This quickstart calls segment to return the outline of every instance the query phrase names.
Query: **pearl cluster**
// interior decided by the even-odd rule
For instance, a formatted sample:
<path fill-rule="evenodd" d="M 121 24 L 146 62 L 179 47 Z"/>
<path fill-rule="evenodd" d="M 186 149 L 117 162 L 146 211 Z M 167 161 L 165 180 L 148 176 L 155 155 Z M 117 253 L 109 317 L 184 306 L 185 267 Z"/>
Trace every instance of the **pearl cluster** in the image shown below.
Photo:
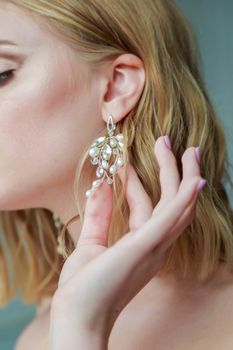
<path fill-rule="evenodd" d="M 57 240 L 57 248 L 56 248 L 58 253 L 62 255 L 62 253 L 61 238 L 60 233 L 59 235 L 62 226 L 62 222 L 61 222 L 60 218 L 57 213 L 53 213 L 52 217 L 53 217 L 54 224 L 57 229 L 58 233 Z"/>
<path fill-rule="evenodd" d="M 97 179 L 92 182 L 92 188 L 86 191 L 86 197 L 92 196 L 96 189 L 100 186 L 103 181 L 107 182 L 109 184 L 113 184 L 113 175 L 117 172 L 118 168 L 124 165 L 123 152 L 123 146 L 124 148 L 123 140 L 123 134 L 120 133 L 114 136 L 115 125 L 113 121 L 112 116 L 110 114 L 107 125 L 108 136 L 102 136 L 96 139 L 92 144 L 89 151 L 89 155 L 91 158 L 91 163 L 94 165 L 98 165 L 96 172 Z"/>

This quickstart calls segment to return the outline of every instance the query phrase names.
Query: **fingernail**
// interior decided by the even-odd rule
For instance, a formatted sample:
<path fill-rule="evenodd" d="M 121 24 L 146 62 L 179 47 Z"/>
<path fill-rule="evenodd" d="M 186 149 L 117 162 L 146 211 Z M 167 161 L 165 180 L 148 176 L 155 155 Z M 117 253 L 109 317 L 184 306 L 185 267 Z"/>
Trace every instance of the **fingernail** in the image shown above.
<path fill-rule="evenodd" d="M 171 149 L 171 143 L 170 139 L 168 135 L 167 134 L 164 138 L 166 144 L 169 149 Z"/>
<path fill-rule="evenodd" d="M 196 189 L 196 191 L 200 191 L 205 185 L 207 181 L 205 179 L 201 179 Z"/>
<path fill-rule="evenodd" d="M 199 146 L 195 148 L 196 158 L 199 164 L 200 162 L 200 147 Z"/>

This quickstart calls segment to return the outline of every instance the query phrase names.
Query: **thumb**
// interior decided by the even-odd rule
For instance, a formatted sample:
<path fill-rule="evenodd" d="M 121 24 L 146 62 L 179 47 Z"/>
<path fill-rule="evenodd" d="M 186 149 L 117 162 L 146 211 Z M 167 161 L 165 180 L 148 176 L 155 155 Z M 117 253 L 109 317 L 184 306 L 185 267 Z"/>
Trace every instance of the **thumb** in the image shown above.
<path fill-rule="evenodd" d="M 78 248 L 83 245 L 101 245 L 107 248 L 108 238 L 108 232 L 112 213 L 113 201 L 113 192 L 112 185 L 108 184 L 104 181 L 97 189 L 91 197 L 88 197 L 84 214 L 84 220 L 82 228 L 76 248 Z"/>

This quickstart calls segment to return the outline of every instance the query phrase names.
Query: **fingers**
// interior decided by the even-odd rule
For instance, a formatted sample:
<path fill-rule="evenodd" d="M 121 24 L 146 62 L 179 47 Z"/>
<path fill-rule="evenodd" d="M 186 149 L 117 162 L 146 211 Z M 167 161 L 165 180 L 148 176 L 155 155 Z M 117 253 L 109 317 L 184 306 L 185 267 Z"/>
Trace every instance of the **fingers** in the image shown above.
<path fill-rule="evenodd" d="M 166 145 L 164 136 L 160 136 L 156 141 L 154 146 L 154 150 L 156 158 L 160 168 L 160 173 L 159 173 L 161 189 L 161 197 L 159 201 L 155 207 L 152 214 L 154 216 L 164 208 L 175 196 L 178 190 L 180 183 L 180 176 L 178 171 L 176 159 L 170 148 Z"/>
<path fill-rule="evenodd" d="M 159 254 L 165 252 L 169 247 L 178 237 L 178 236 L 182 234 L 186 228 L 190 225 L 193 220 L 195 216 L 195 210 L 197 201 L 198 193 L 196 192 L 191 202 L 188 207 L 184 210 L 183 214 L 181 215 L 176 223 L 169 233 L 169 236 L 158 245 L 154 248 L 158 255 L 158 251 L 160 252 Z"/>
<path fill-rule="evenodd" d="M 84 216 L 84 220 L 81 232 L 79 239 L 77 243 L 77 248 L 81 246 L 81 245 L 94 244 L 102 245 L 106 247 L 108 242 L 108 232 L 111 218 L 112 210 L 112 205 L 113 195 L 111 186 L 105 182 L 103 182 L 96 192 L 90 197 L 87 200 Z"/>
<path fill-rule="evenodd" d="M 154 150 L 160 169 L 160 173 L 161 195 L 161 201 L 167 202 L 172 199 L 173 199 L 177 192 L 179 187 L 180 181 L 180 176 L 177 168 L 177 164 L 176 159 L 172 151 L 167 146 L 165 142 L 165 137 L 161 135 L 156 141 L 154 146 Z"/>
<path fill-rule="evenodd" d="M 200 176 L 201 178 L 200 170 L 199 161 L 197 158 L 196 151 L 194 147 L 189 147 L 184 153 L 182 157 L 183 177 L 178 191 L 182 191 L 183 186 L 186 186 L 186 182 L 187 184 L 193 176 Z M 178 221 L 173 229 L 174 232 L 181 230 L 183 231 L 184 229 L 184 222 L 188 221 L 191 222 L 194 216 L 195 212 L 196 203 L 198 195 L 197 191 L 193 199 L 192 208 L 191 212 L 190 213 L 190 208 L 187 208 L 182 216 Z M 191 221 L 190 218 L 190 214 L 191 216 Z"/>
<path fill-rule="evenodd" d="M 181 182 L 180 178 L 175 157 L 171 150 L 167 147 L 164 141 L 165 136 L 160 136 L 157 140 L 154 147 L 155 154 L 159 164 L 160 168 L 161 197 L 160 201 L 157 204 L 153 211 L 153 216 L 160 212 L 175 196 L 178 190 L 181 190 L 188 180 L 188 183 L 193 176 L 200 176 L 200 169 L 199 162 L 196 155 L 195 147 L 187 148 L 182 157 L 182 167 L 183 177 Z"/>
<path fill-rule="evenodd" d="M 180 190 L 184 186 L 186 181 L 188 181 L 194 176 L 201 176 L 200 171 L 199 160 L 198 162 L 195 150 L 195 147 L 190 147 L 184 152 L 182 158 L 181 157 L 182 162 L 183 178 L 180 185 Z"/>
<path fill-rule="evenodd" d="M 197 201 L 198 193 L 196 193 L 193 197 L 192 201 L 182 214 L 181 216 L 176 223 L 171 232 L 171 235 L 173 235 L 173 232 L 180 231 L 182 231 L 182 233 L 189 223 L 191 223 L 194 218 Z"/>
<path fill-rule="evenodd" d="M 129 205 L 130 210 L 129 225 L 130 231 L 134 231 L 140 227 L 151 217 L 153 209 L 152 201 L 146 192 L 137 174 L 132 165 L 128 163 L 126 166 L 128 174 L 128 180 L 126 190 L 126 198 Z M 123 184 L 125 180 L 124 172 L 125 174 L 125 167 L 118 169 L 118 174 Z"/>
<path fill-rule="evenodd" d="M 152 216 L 140 229 L 133 233 L 132 237 L 140 246 L 142 250 L 146 253 L 155 248 L 159 244 L 169 238 L 169 236 L 172 237 L 172 230 L 181 216 L 182 216 L 185 211 L 196 197 L 196 188 L 202 178 L 198 176 L 194 176 L 190 181 L 186 183 L 182 190 L 178 192 L 174 200 L 167 205 L 166 210 L 162 211 L 155 216 Z M 184 226 L 190 222 L 184 222 Z M 192 207 L 188 208 L 191 212 Z"/>

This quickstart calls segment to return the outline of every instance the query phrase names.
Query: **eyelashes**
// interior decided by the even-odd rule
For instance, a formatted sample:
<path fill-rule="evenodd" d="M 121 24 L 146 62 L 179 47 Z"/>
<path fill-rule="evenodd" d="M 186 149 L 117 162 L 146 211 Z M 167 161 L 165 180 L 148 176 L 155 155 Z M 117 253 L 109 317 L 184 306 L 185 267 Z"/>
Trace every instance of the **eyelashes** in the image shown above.
<path fill-rule="evenodd" d="M 10 70 L 0 73 L 0 87 L 5 84 L 12 78 L 14 74 L 14 70 Z"/>

